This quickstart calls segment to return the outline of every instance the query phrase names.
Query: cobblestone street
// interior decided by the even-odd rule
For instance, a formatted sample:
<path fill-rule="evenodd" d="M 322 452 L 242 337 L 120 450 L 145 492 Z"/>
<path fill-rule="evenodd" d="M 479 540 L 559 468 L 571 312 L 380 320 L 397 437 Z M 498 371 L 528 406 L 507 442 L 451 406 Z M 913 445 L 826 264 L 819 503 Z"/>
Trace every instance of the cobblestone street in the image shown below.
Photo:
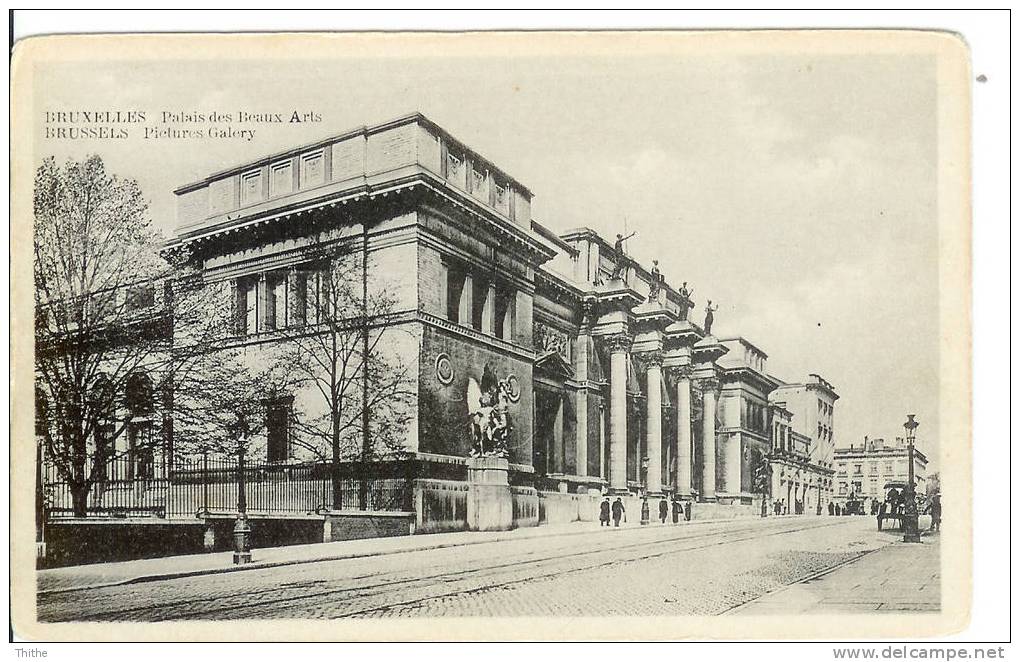
<path fill-rule="evenodd" d="M 886 546 L 897 540 L 896 534 L 875 532 L 873 518 L 790 517 L 786 518 L 604 530 L 293 565 L 44 594 L 39 599 L 39 620 L 56 621 L 299 618 L 463 616 L 570 616 L 718 614 Z"/>

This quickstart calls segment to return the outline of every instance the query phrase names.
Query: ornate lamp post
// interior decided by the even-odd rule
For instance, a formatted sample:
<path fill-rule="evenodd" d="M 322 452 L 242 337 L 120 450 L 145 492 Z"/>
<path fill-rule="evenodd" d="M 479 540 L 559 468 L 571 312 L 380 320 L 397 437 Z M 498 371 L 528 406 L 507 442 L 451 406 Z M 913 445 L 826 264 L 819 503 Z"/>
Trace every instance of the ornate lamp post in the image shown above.
<path fill-rule="evenodd" d="M 915 431 L 919 424 L 915 419 L 915 414 L 908 414 L 907 420 L 904 424 L 908 448 L 908 480 L 906 489 L 903 522 L 903 542 L 921 543 L 918 525 L 918 513 L 915 492 L 914 469 L 914 451 Z"/>
<path fill-rule="evenodd" d="M 650 522 L 650 508 L 648 502 L 648 498 L 647 491 L 642 495 L 640 521 L 640 525 L 648 525 Z M 647 485 L 647 478 L 649 466 L 649 459 L 647 456 L 642 458 L 641 463 L 642 481 L 644 485 Z"/>
<path fill-rule="evenodd" d="M 236 422 L 230 426 L 230 432 L 234 436 L 237 446 L 238 477 L 237 514 L 233 534 L 234 549 L 233 560 L 234 564 L 246 564 L 251 562 L 250 539 L 251 530 L 248 524 L 246 512 L 247 506 L 244 471 L 245 455 L 246 446 L 251 435 L 251 431 L 243 414 L 238 414 Z"/>

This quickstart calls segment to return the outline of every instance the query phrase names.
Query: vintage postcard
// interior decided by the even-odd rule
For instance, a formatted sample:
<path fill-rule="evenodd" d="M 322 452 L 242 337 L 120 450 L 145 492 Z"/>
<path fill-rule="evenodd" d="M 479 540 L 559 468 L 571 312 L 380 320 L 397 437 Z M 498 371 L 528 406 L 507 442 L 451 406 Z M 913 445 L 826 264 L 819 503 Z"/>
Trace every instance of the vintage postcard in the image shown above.
<path fill-rule="evenodd" d="M 59 36 L 28 39 L 15 46 L 12 84 L 13 628 L 20 638 L 59 640 L 457 640 L 924 637 L 959 631 L 969 620 L 971 593 L 969 62 L 967 46 L 953 33 L 887 30 Z"/>

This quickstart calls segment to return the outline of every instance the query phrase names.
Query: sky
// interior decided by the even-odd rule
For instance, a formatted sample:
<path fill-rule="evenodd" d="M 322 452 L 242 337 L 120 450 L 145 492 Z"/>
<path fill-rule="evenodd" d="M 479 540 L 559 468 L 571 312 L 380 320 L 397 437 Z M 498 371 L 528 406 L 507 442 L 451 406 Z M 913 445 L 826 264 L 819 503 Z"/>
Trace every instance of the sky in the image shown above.
<path fill-rule="evenodd" d="M 627 243 L 630 255 L 648 264 L 654 258 L 671 284 L 687 281 L 695 290 L 694 320 L 701 321 L 706 297 L 719 305 L 714 328 L 718 336 L 742 335 L 768 354 L 768 372 L 790 383 L 821 373 L 841 395 L 834 412 L 837 447 L 869 437 L 901 437 L 907 412 L 917 414 L 919 447 L 934 460 L 938 447 L 938 288 L 936 72 L 933 60 L 920 55 L 739 52 L 569 52 L 554 58 L 517 51 L 476 56 L 461 49 L 415 57 L 345 57 L 286 60 L 142 60 L 38 65 L 35 81 L 36 110 L 141 109 L 151 118 L 162 112 L 316 112 L 322 122 L 258 126 L 252 142 L 146 140 L 135 134 L 125 141 L 46 140 L 41 116 L 34 122 L 36 157 L 79 158 L 98 152 L 113 173 L 137 179 L 151 204 L 152 220 L 170 236 L 174 225 L 174 188 L 268 153 L 419 110 L 531 189 L 534 218 L 557 232 L 586 225 L 609 237 L 625 228 L 638 234 Z"/>

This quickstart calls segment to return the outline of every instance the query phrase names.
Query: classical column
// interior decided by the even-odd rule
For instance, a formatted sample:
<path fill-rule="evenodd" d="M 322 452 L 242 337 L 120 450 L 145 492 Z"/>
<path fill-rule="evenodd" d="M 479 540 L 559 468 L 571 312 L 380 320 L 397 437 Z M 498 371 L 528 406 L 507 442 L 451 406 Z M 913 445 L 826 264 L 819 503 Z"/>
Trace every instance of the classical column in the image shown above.
<path fill-rule="evenodd" d="M 648 465 L 646 483 L 646 490 L 649 495 L 655 496 L 662 494 L 661 438 L 661 413 L 662 409 L 661 384 L 662 357 L 661 352 L 650 352 L 642 356 L 646 366 L 647 390 L 646 403 L 647 407 L 646 442 L 646 450 L 648 457 Z"/>
<path fill-rule="evenodd" d="M 467 275 L 464 279 L 459 301 L 458 316 L 458 323 L 468 326 L 472 326 L 473 301 L 472 303 L 473 291 L 473 283 L 471 275 Z"/>
<path fill-rule="evenodd" d="M 611 357 L 610 388 L 610 484 L 612 493 L 628 493 L 627 477 L 627 365 L 631 343 L 631 338 L 623 333 L 608 338 Z"/>
<path fill-rule="evenodd" d="M 556 410 L 553 425 L 553 436 L 552 461 L 549 465 L 550 473 L 554 473 L 561 474 L 565 472 L 564 459 L 563 416 L 563 394 L 556 392 Z"/>
<path fill-rule="evenodd" d="M 588 451 L 589 437 L 588 410 L 588 391 L 586 385 L 576 391 L 575 424 L 575 461 L 576 465 L 575 474 L 584 477 L 588 475 Z M 587 384 L 588 378 L 587 370 L 591 339 L 583 330 L 577 337 L 574 367 L 575 379 L 583 384 Z"/>
<path fill-rule="evenodd" d="M 716 440 L 715 417 L 718 380 L 713 378 L 702 379 L 703 399 L 702 442 L 703 450 L 702 499 L 707 500 L 715 500 L 716 488 Z"/>
<path fill-rule="evenodd" d="M 691 417 L 690 366 L 680 366 L 676 370 L 677 435 L 677 456 L 676 481 L 678 493 L 683 496 L 690 495 L 692 486 L 692 450 Z"/>
<path fill-rule="evenodd" d="M 586 389 L 579 389 L 577 393 L 577 402 L 575 410 L 575 461 L 576 465 L 575 475 L 583 477 L 588 475 L 588 422 L 588 394 Z"/>
<path fill-rule="evenodd" d="M 487 334 L 491 335 L 495 335 L 495 311 L 496 289 L 494 284 L 490 283 L 487 289 L 487 293 L 482 310 L 482 331 Z"/>
<path fill-rule="evenodd" d="M 741 435 L 734 433 L 725 436 L 723 443 L 723 454 L 725 458 L 724 473 L 724 481 L 723 490 L 728 493 L 736 494 L 741 492 L 742 456 L 742 444 Z"/>

